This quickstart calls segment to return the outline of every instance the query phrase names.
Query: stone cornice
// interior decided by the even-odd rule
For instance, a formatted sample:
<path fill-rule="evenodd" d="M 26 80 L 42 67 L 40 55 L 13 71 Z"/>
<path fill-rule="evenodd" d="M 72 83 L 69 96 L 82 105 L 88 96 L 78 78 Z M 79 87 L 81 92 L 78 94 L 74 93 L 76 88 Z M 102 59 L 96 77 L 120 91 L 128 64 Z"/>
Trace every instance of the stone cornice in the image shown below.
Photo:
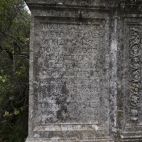
<path fill-rule="evenodd" d="M 117 7 L 117 3 L 119 3 L 115 0 L 105 0 L 101 1 L 97 0 L 47 0 L 49 1 L 45 0 L 25 0 L 30 9 L 35 8 L 60 8 L 67 9 L 65 8 L 72 9 L 79 9 L 77 8 L 81 9 L 79 8 L 90 10 L 110 10 L 111 7 Z"/>

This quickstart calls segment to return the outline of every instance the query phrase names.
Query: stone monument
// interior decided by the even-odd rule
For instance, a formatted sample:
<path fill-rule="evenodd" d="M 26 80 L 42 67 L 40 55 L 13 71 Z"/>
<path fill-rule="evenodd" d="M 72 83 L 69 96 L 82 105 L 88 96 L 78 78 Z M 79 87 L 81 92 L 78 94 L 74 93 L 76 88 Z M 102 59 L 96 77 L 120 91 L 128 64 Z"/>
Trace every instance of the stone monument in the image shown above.
<path fill-rule="evenodd" d="M 141 80 L 142 76 L 142 0 L 25 0 L 31 11 L 31 27 L 30 50 L 30 83 L 29 106 L 29 133 L 26 142 L 142 142 L 142 84 Z"/>

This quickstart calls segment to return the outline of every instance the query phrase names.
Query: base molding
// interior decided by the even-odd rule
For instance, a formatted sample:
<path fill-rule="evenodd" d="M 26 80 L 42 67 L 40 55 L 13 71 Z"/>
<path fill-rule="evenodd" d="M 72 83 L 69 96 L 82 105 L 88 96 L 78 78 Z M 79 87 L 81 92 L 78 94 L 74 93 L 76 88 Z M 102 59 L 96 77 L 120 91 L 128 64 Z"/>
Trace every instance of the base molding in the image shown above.
<path fill-rule="evenodd" d="M 131 126 L 127 126 L 123 132 L 121 133 L 120 138 L 121 136 L 121 141 L 124 142 L 142 142 L 142 126 L 140 125 L 141 126 L 137 125 L 138 126 L 133 125 Z"/>
<path fill-rule="evenodd" d="M 136 138 L 132 137 L 124 137 L 126 138 L 122 138 L 121 141 L 122 142 L 142 142 L 142 136 L 141 138 L 135 137 Z"/>
<path fill-rule="evenodd" d="M 36 126 L 33 130 L 33 137 L 27 138 L 26 142 L 114 142 L 107 132 L 105 128 L 97 124 L 82 124 L 76 123 L 78 124 L 66 123 L 62 123 L 57 124 L 49 124 L 45 126 Z"/>
<path fill-rule="evenodd" d="M 142 131 L 138 131 L 140 132 L 126 132 L 121 134 L 121 141 L 124 142 L 142 142 Z"/>
<path fill-rule="evenodd" d="M 37 138 L 27 138 L 26 142 L 114 142 L 112 139 L 108 138 L 93 138 L 81 140 L 75 139 L 51 139 Z"/>

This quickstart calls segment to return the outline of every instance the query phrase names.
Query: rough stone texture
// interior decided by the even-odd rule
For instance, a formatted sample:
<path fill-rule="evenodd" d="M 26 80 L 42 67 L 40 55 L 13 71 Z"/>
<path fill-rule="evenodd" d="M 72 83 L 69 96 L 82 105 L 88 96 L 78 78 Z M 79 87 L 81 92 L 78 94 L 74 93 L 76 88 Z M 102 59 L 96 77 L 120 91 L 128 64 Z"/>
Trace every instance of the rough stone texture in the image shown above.
<path fill-rule="evenodd" d="M 30 75 L 29 118 L 29 134 L 26 142 L 119 142 L 123 141 L 132 142 L 142 142 L 142 90 L 141 76 L 142 64 L 142 45 L 141 41 L 142 37 L 142 4 L 141 0 L 54 0 L 26 0 L 31 10 L 32 15 L 31 22 L 30 66 Z"/>

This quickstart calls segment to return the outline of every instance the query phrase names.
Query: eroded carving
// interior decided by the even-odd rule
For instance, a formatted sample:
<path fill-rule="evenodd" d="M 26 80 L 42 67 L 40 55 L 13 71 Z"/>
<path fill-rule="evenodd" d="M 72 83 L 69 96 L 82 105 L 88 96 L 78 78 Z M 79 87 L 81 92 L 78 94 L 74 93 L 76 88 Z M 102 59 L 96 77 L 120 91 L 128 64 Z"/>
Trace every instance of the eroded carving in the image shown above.
<path fill-rule="evenodd" d="M 142 1 L 140 0 L 120 0 L 120 4 L 124 11 L 127 12 L 133 13 L 132 12 L 134 13 L 137 12 L 141 12 L 142 10 Z"/>
<path fill-rule="evenodd" d="M 140 105 L 140 90 L 141 80 L 140 73 L 141 75 L 140 66 L 140 38 L 139 33 L 137 28 L 132 28 L 131 26 L 130 30 L 130 34 L 131 36 L 129 41 L 130 51 L 130 57 L 131 61 L 130 68 L 130 110 L 131 120 L 136 121 L 138 120 L 139 109 Z"/>

